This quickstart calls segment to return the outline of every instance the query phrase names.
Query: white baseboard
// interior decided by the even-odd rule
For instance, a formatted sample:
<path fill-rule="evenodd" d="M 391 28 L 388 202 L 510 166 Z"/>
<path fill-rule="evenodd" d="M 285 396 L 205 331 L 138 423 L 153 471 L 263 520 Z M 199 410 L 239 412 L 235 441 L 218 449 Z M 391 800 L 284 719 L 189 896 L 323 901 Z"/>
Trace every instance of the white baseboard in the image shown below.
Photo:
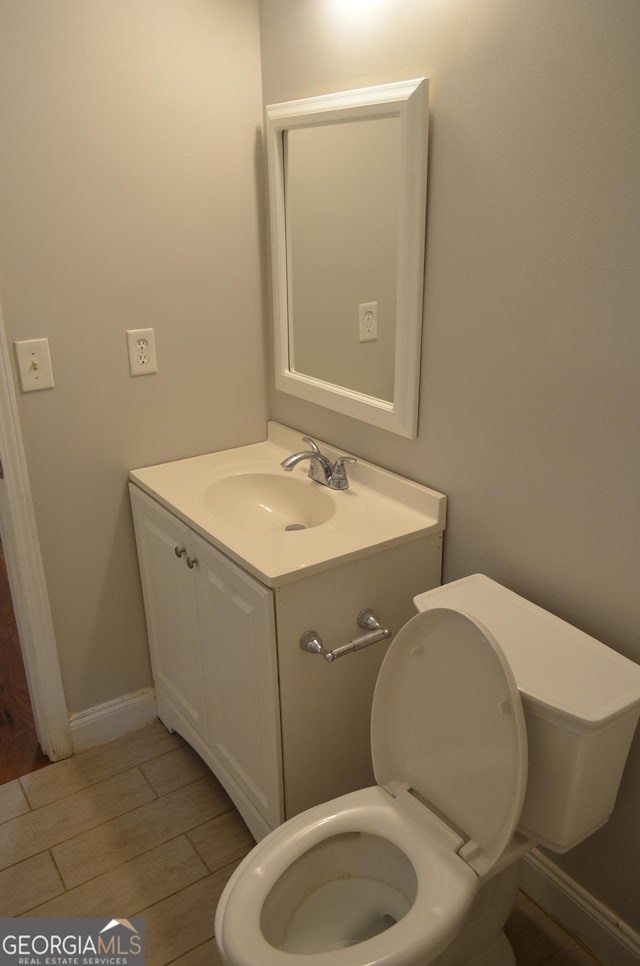
<path fill-rule="evenodd" d="M 155 691 L 152 687 L 119 698 L 75 714 L 70 715 L 69 720 L 74 753 L 102 744 L 129 732 L 145 726 L 157 718 Z"/>
<path fill-rule="evenodd" d="M 541 909 L 558 922 L 572 935 L 588 949 L 606 966 L 637 966 L 640 961 L 640 935 L 595 898 L 539 851 L 535 850 L 524 857 L 521 874 L 521 888 Z"/>

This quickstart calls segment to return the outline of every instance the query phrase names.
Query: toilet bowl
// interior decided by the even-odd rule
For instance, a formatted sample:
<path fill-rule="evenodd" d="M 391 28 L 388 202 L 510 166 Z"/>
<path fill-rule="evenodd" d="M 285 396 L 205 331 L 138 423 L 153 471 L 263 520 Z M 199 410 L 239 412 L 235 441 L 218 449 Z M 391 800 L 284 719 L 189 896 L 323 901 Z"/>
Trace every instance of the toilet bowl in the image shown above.
<path fill-rule="evenodd" d="M 377 786 L 348 794 L 293 818 L 264 839 L 236 870 L 218 906 L 216 932 L 223 956 L 230 964 L 251 963 L 274 966 L 312 956 L 314 963 L 353 966 L 367 962 L 401 963 L 422 962 L 424 947 L 442 950 L 449 944 L 471 903 L 476 887 L 477 876 L 455 855 L 454 839 L 440 823 L 415 814 L 410 803 L 400 804 Z"/>
<path fill-rule="evenodd" d="M 237 868 L 224 890 L 216 912 L 215 936 L 223 959 L 230 966 L 417 966 L 472 963 L 500 966 L 515 962 L 501 930 L 509 910 L 500 902 L 481 904 L 492 878 L 498 892 L 504 881 L 509 898 L 516 885 L 508 867 L 538 840 L 560 851 L 606 821 L 607 814 L 585 814 L 563 787 L 554 799 L 551 818 L 545 803 L 537 831 L 536 785 L 540 779 L 540 735 L 535 733 L 533 787 L 529 789 L 527 725 L 532 713 L 522 705 L 530 700 L 490 626 L 520 647 L 533 626 L 545 634 L 550 654 L 536 644 L 536 660 L 563 661 L 555 651 L 560 641 L 571 651 L 569 626 L 531 604 L 523 613 L 520 598 L 479 574 L 419 597 L 420 612 L 396 635 L 380 668 L 371 714 L 371 749 L 377 785 L 344 795 L 293 817 L 262 840 Z M 585 780 L 612 786 L 601 800 L 604 812 L 612 804 L 640 710 L 640 668 L 572 628 L 570 630 L 598 646 L 585 651 L 592 685 L 583 708 L 566 707 L 557 693 L 545 721 L 554 731 L 570 722 L 572 735 L 579 717 L 590 737 L 570 789 L 585 795 Z M 535 798 L 524 829 L 520 822 L 531 792 Z M 474 938 L 473 956 L 461 936 L 465 931 Z M 609 767 L 614 749 L 619 768 Z"/>

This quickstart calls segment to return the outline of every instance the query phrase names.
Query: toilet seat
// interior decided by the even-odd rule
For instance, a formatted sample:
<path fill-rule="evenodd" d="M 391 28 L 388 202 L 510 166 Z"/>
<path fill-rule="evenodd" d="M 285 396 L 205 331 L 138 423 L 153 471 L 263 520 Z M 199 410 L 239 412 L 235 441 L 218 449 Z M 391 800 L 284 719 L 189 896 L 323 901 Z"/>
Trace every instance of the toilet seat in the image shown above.
<path fill-rule="evenodd" d="M 477 891 L 478 877 L 455 852 L 462 840 L 415 802 L 396 800 L 377 785 L 345 795 L 295 816 L 261 841 L 236 869 L 217 908 L 215 935 L 224 957 L 237 966 L 279 966 L 303 962 L 306 954 L 286 952 L 269 944 L 261 929 L 262 908 L 273 887 L 294 862 L 314 847 L 344 833 L 355 832 L 369 833 L 393 844 L 408 857 L 415 872 L 417 883 L 416 899 L 406 915 L 389 929 L 368 940 L 342 949 L 310 954 L 314 966 L 362 966 L 364 947 L 368 950 L 366 961 L 392 966 L 419 960 L 430 952 L 444 949 L 455 934 Z"/>
<path fill-rule="evenodd" d="M 527 785 L 528 743 L 523 707 L 513 673 L 495 637 L 478 620 L 460 611 L 442 607 L 419 612 L 398 632 L 381 665 L 374 693 L 371 720 L 371 749 L 375 779 L 382 788 L 404 783 L 418 798 L 464 836 L 464 856 L 477 873 L 484 874 L 495 864 L 513 837 L 523 806 Z"/>
<path fill-rule="evenodd" d="M 238 867 L 226 887 L 216 912 L 216 939 L 226 960 L 234 966 L 284 966 L 303 962 L 311 955 L 314 966 L 400 966 L 408 963 L 432 961 L 452 941 L 479 887 L 479 878 L 496 863 L 513 836 L 525 796 L 527 770 L 526 727 L 518 690 L 504 655 L 488 630 L 468 615 L 444 608 L 434 608 L 417 614 L 394 638 L 378 674 L 371 719 L 371 747 L 377 785 L 327 802 L 290 819 L 260 842 Z M 283 875 L 314 848 L 344 833 L 367 833 L 396 846 L 413 866 L 417 887 L 411 906 L 399 921 L 370 938 L 337 950 L 289 953 L 271 944 L 263 934 L 261 918 L 265 901 Z"/>

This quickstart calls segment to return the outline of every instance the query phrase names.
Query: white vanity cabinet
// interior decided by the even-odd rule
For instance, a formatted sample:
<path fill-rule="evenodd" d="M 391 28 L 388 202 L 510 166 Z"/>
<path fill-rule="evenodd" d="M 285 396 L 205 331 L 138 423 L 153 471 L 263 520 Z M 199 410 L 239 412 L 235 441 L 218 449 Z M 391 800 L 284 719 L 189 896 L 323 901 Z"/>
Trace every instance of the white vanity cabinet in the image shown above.
<path fill-rule="evenodd" d="M 349 490 L 332 490 L 308 479 L 306 466 L 285 474 L 280 463 L 301 442 L 298 433 L 270 422 L 268 440 L 247 446 L 130 471 L 130 489 L 159 718 L 194 747 L 225 787 L 257 840 L 283 821 L 316 804 L 373 783 L 369 730 L 373 691 L 388 642 L 380 641 L 330 662 L 301 648 L 300 637 L 313 630 L 328 652 L 362 635 L 357 615 L 368 608 L 393 635 L 415 614 L 413 597 L 440 584 L 446 496 L 360 460 L 351 467 Z M 332 461 L 340 454 L 322 444 Z"/>
<path fill-rule="evenodd" d="M 191 559 L 196 550 L 191 547 L 191 533 L 188 527 L 134 487 L 130 487 L 153 672 L 159 709 L 166 704 L 188 729 L 203 740 L 208 739 L 205 718 L 205 699 L 194 574 L 187 564 L 187 558 Z"/>
<path fill-rule="evenodd" d="M 181 734 L 212 768 L 238 806 L 251 830 L 257 835 L 277 826 L 283 819 L 280 728 L 273 605 L 273 593 L 267 589 L 133 484 L 130 489 L 159 718 L 171 729 Z"/>
<path fill-rule="evenodd" d="M 301 650 L 298 639 L 307 629 L 317 630 L 329 650 L 360 634 L 355 619 L 362 608 L 371 607 L 384 624 L 395 632 L 414 615 L 413 596 L 440 583 L 442 534 L 435 534 L 380 551 L 272 589 L 263 585 L 140 489 L 130 483 L 131 496 L 159 718 L 194 747 L 224 785 L 256 838 L 308 807 L 373 782 L 369 742 L 369 718 L 376 677 L 387 645 L 382 642 L 331 663 Z"/>
<path fill-rule="evenodd" d="M 283 818 L 281 747 L 273 593 L 199 536 L 193 534 L 192 542 L 197 558 L 196 590 L 202 666 L 208 728 L 207 745 L 212 767 L 234 799 L 241 798 L 270 829 L 279 825 Z"/>

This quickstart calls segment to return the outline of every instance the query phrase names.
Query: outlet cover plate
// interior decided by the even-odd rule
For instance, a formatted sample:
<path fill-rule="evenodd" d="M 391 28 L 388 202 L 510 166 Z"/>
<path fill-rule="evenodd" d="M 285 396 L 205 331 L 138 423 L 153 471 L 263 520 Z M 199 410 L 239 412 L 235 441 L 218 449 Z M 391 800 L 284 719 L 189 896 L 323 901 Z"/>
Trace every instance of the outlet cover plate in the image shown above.
<path fill-rule="evenodd" d="M 359 331 L 359 341 L 362 342 L 376 341 L 378 337 L 378 304 L 375 300 L 374 302 L 360 303 L 358 309 Z"/>
<path fill-rule="evenodd" d="M 126 330 L 130 372 L 131 376 L 147 375 L 157 373 L 157 361 L 155 341 L 155 336 L 153 328 Z"/>

